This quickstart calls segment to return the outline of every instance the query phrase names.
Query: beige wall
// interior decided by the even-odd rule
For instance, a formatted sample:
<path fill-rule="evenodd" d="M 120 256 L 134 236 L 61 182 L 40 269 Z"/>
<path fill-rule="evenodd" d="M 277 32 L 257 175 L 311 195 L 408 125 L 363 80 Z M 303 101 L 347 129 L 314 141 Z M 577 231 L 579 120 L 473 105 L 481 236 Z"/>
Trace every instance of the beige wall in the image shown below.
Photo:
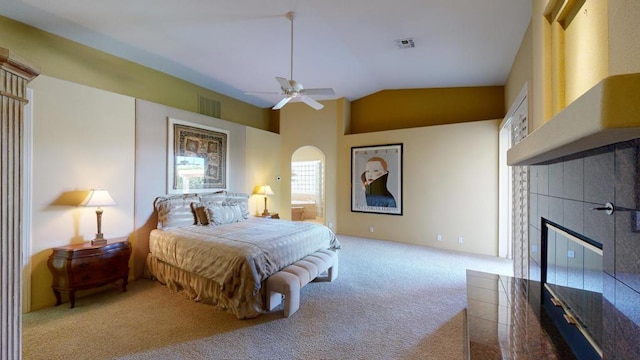
<path fill-rule="evenodd" d="M 129 236 L 134 230 L 133 218 L 134 208 L 134 127 L 135 105 L 133 98 L 104 91 L 41 75 L 28 85 L 33 89 L 33 173 L 31 259 L 31 282 L 32 310 L 51 305 L 56 301 L 51 290 L 52 279 L 46 263 L 53 247 L 83 242 L 94 238 L 97 229 L 95 209 L 76 206 L 91 188 L 102 187 L 108 190 L 116 202 L 116 206 L 104 208 L 102 231 L 107 238 Z"/>
<path fill-rule="evenodd" d="M 498 172 L 498 127 L 500 120 L 483 121 L 343 136 L 339 141 L 337 215 L 340 220 L 338 230 L 340 234 L 375 238 L 497 256 Z M 351 146 L 403 143 L 403 183 L 403 216 L 356 213 L 350 211 Z M 444 237 L 442 241 L 435 240 L 438 233 Z M 463 236 L 463 244 L 458 244 L 458 236 Z M 374 226 L 373 234 L 368 230 Z"/>
<path fill-rule="evenodd" d="M 505 114 L 508 112 L 513 103 L 517 98 L 524 85 L 527 84 L 527 93 L 531 93 L 532 89 L 533 67 L 533 35 L 531 23 L 530 23 L 524 36 L 522 42 L 512 65 L 509 75 L 505 84 Z M 534 124 L 530 120 L 530 132 L 542 124 Z"/>
<path fill-rule="evenodd" d="M 333 225 L 334 232 L 342 234 L 402 242 L 497 256 L 498 170 L 498 127 L 500 120 L 492 120 L 350 135 L 344 135 L 345 124 L 349 122 L 348 101 L 324 101 L 325 108 L 317 112 L 300 103 L 288 104 L 281 112 L 283 181 L 281 187 L 283 194 L 280 199 L 284 205 L 290 202 L 290 169 L 288 165 L 292 155 L 300 147 L 310 145 L 319 148 L 326 156 L 326 171 L 327 211 L 325 223 Z M 404 143 L 404 216 L 355 213 L 350 212 L 351 146 Z M 436 241 L 436 234 L 443 234 L 443 241 Z M 463 236 L 463 245 L 458 244 L 458 236 Z M 369 232 L 370 226 L 374 226 L 374 233 Z M 283 216 L 291 216 L 282 209 Z"/>
<path fill-rule="evenodd" d="M 640 6 L 640 1 L 634 0 L 609 0 L 608 16 L 609 40 L 609 73 L 613 75 L 629 73 L 636 73 L 640 72 L 640 36 L 639 32 Z"/>
<path fill-rule="evenodd" d="M 267 207 L 270 213 L 276 213 L 289 210 L 285 207 L 281 206 L 282 186 L 282 181 L 277 179 L 281 176 L 283 165 L 282 160 L 280 156 L 281 152 L 281 136 L 267 131 L 246 127 L 246 162 L 245 166 L 246 178 L 246 182 L 245 186 L 246 192 L 251 193 L 254 187 L 261 184 L 269 184 L 274 192 L 274 196 L 268 197 Z M 264 210 L 264 197 L 260 195 L 252 195 L 249 202 L 249 210 L 251 214 L 258 215 Z"/>
<path fill-rule="evenodd" d="M 290 208 L 283 205 L 291 203 L 291 158 L 295 151 L 304 146 L 313 146 L 320 150 L 325 156 L 325 224 L 330 225 L 335 231 L 338 221 L 336 210 L 336 184 L 340 181 L 337 170 L 338 153 L 337 148 L 337 134 L 344 121 L 344 117 L 347 113 L 344 109 L 349 103 L 344 99 L 328 101 L 323 101 L 324 109 L 317 111 L 302 103 L 289 103 L 280 112 L 280 132 L 282 140 L 282 152 L 281 156 L 282 170 L 282 177 L 280 201 L 282 205 L 280 211 L 283 218 L 290 219 Z"/>

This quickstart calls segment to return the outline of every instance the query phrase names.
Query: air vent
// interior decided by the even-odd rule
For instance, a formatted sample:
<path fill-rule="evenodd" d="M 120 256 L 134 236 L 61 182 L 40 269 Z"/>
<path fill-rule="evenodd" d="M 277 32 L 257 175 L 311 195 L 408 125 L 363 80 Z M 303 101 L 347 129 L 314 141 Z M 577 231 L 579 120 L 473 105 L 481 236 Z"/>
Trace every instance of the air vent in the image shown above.
<path fill-rule="evenodd" d="M 198 113 L 200 114 L 218 118 L 220 118 L 221 114 L 221 102 L 205 97 L 201 95 L 198 95 Z"/>
<path fill-rule="evenodd" d="M 405 38 L 403 39 L 399 39 L 395 41 L 398 47 L 402 49 L 414 48 L 415 47 L 415 43 L 413 38 Z"/>

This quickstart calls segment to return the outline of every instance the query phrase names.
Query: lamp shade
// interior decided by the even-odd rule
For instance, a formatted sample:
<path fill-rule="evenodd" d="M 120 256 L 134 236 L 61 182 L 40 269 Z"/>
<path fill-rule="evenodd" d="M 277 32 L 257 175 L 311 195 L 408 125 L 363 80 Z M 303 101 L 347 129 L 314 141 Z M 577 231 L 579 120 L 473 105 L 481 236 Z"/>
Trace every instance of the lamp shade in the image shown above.
<path fill-rule="evenodd" d="M 80 205 L 82 206 L 91 207 L 112 206 L 117 205 L 113 199 L 110 195 L 107 190 L 103 189 L 92 189 L 87 197 L 83 201 Z"/>
<path fill-rule="evenodd" d="M 265 196 L 269 195 L 274 195 L 274 193 L 269 185 L 261 185 L 263 186 L 259 186 L 258 190 L 254 193 L 260 195 L 265 195 Z"/>

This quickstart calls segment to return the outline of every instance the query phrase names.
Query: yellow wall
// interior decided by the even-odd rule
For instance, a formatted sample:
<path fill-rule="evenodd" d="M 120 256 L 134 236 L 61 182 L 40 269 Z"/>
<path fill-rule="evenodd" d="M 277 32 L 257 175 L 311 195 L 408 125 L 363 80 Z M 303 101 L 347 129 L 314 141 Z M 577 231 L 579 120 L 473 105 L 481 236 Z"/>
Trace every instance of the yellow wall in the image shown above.
<path fill-rule="evenodd" d="M 640 9 L 640 1 L 634 0 L 608 0 L 609 7 L 608 12 L 609 18 L 608 22 L 609 32 L 609 73 L 613 75 L 629 73 L 636 73 L 640 72 L 640 33 L 639 29 Z"/>
<path fill-rule="evenodd" d="M 268 130 L 274 125 L 270 123 L 270 109 L 262 109 L 141 65 L 105 53 L 80 44 L 0 16 L 0 44 L 40 66 L 42 74 L 130 96 L 147 100 L 190 111 L 197 112 L 198 94 L 221 102 L 221 118 L 257 128 Z"/>
<path fill-rule="evenodd" d="M 620 16 L 620 11 L 628 11 L 632 13 L 637 7 L 632 0 L 617 0 L 613 1 L 589 0 L 578 1 L 560 0 L 556 2 L 532 0 L 532 17 L 531 24 L 533 40 L 533 69 L 530 130 L 538 128 L 604 78 L 611 74 L 609 67 L 609 42 L 613 34 L 626 33 L 624 40 L 614 39 L 616 49 L 621 49 L 620 54 L 628 51 L 622 49 L 629 42 L 632 49 L 638 40 L 632 34 L 637 26 L 637 18 L 627 17 L 627 14 Z M 546 13 L 548 3 L 557 4 L 556 11 Z M 611 11 L 618 14 L 614 20 L 609 19 Z M 563 12 L 563 4 L 567 4 L 568 11 Z M 626 61 L 631 60 L 625 53 Z"/>
<path fill-rule="evenodd" d="M 524 85 L 527 84 L 527 92 L 531 93 L 532 89 L 533 67 L 533 36 L 531 23 L 530 23 L 524 36 L 521 44 L 511 68 L 505 87 L 505 99 L 504 103 L 506 115 L 511 106 L 518 96 Z M 530 131 L 538 127 L 530 121 Z"/>
<path fill-rule="evenodd" d="M 337 169 L 337 130 L 344 121 L 344 107 L 348 105 L 348 101 L 343 99 L 322 102 L 325 107 L 319 112 L 302 103 L 288 103 L 280 112 L 280 133 L 282 141 L 282 152 L 281 156 L 282 170 L 282 180 L 280 188 L 282 193 L 280 197 L 281 205 L 280 212 L 283 218 L 290 219 L 291 189 L 291 169 L 290 165 L 293 153 L 303 146 L 313 146 L 320 150 L 325 156 L 325 223 L 335 230 L 337 225 L 336 204 L 336 185 L 339 181 Z"/>
<path fill-rule="evenodd" d="M 352 134 L 408 128 L 501 118 L 505 115 L 504 106 L 504 86 L 493 86 L 489 87 L 473 87 L 385 90 L 351 102 L 351 123 L 348 132 Z"/>
<path fill-rule="evenodd" d="M 33 110 L 33 175 L 31 261 L 31 271 L 32 309 L 53 305 L 54 299 L 51 289 L 52 278 L 46 264 L 52 247 L 73 244 L 93 239 L 97 230 L 95 209 L 76 206 L 91 188 L 102 187 L 109 191 L 117 205 L 104 208 L 102 231 L 106 238 L 128 236 L 133 233 L 134 191 L 134 128 L 135 102 L 133 98 L 104 91 L 53 78 L 45 75 L 39 75 L 29 86 L 34 91 Z"/>
<path fill-rule="evenodd" d="M 288 208 L 281 206 L 281 195 L 283 191 L 282 181 L 277 179 L 281 176 L 283 164 L 288 165 L 290 162 L 282 163 L 281 155 L 281 136 L 267 131 L 246 127 L 246 164 L 245 162 L 246 181 L 245 187 L 247 192 L 251 192 L 254 187 L 261 184 L 269 184 L 276 195 L 268 197 L 267 209 L 272 213 L 277 213 L 288 210 Z M 260 213 L 264 210 L 264 196 L 254 195 L 250 198 L 249 205 L 249 212 L 256 215 Z"/>
<path fill-rule="evenodd" d="M 549 24 L 546 19 L 542 16 L 547 1 L 531 0 L 532 6 L 532 17 L 531 21 L 532 37 L 532 57 L 533 77 L 531 86 L 530 101 L 531 107 L 529 108 L 530 118 L 530 131 L 542 126 L 546 120 L 550 118 L 552 113 L 551 102 L 552 95 L 551 86 L 551 70 L 550 47 L 551 29 Z"/>
<path fill-rule="evenodd" d="M 608 24 L 607 1 L 597 0 L 586 0 L 582 7 L 574 9 L 575 15 L 567 25 L 564 36 L 565 50 L 564 56 L 565 72 L 565 97 L 564 102 L 568 105 L 603 79 L 608 76 Z"/>

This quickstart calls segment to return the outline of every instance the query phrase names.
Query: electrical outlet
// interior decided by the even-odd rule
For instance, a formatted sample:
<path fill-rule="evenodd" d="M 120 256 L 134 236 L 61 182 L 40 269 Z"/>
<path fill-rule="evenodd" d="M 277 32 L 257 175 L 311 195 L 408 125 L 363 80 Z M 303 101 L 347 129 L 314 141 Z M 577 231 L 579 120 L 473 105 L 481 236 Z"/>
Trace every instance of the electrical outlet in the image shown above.
<path fill-rule="evenodd" d="M 441 234 L 437 234 L 437 241 L 442 241 L 442 235 Z"/>
<path fill-rule="evenodd" d="M 330 222 L 329 221 L 328 226 L 330 229 L 333 229 L 333 224 L 334 223 Z"/>
<path fill-rule="evenodd" d="M 462 236 L 459 236 L 458 238 L 458 242 L 459 244 L 463 244 L 463 240 L 464 241 Z"/>
<path fill-rule="evenodd" d="M 373 233 L 374 232 L 374 228 L 372 225 L 369 229 L 370 233 Z"/>
<path fill-rule="evenodd" d="M 568 250 L 568 258 L 574 258 L 575 256 L 575 254 L 573 250 Z"/>

